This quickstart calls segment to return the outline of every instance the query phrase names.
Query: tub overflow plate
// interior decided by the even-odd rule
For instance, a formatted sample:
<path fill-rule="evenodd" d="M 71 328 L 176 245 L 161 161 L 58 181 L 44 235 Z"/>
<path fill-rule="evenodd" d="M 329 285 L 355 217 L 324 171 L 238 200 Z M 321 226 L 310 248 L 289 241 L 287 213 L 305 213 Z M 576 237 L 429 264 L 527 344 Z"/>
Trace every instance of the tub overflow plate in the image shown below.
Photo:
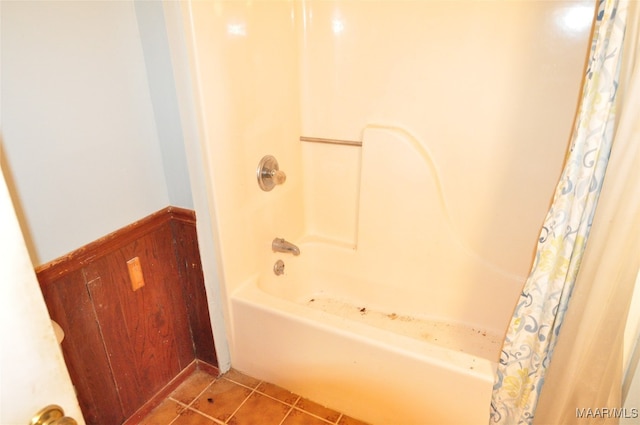
<path fill-rule="evenodd" d="M 280 275 L 284 274 L 284 270 L 285 266 L 284 261 L 279 259 L 279 260 L 276 261 L 273 267 L 273 270 L 275 274 L 279 276 Z"/>

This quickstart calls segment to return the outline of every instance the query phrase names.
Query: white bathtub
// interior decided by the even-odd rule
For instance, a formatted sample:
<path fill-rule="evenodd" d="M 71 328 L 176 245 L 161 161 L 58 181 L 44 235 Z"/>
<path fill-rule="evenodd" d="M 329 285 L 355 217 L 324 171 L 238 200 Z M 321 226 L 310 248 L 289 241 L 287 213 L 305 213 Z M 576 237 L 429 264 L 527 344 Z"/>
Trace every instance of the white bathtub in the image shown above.
<path fill-rule="evenodd" d="M 418 141 L 402 129 L 371 126 L 364 130 L 357 180 L 329 170 L 351 158 L 334 149 L 326 155 L 314 151 L 304 169 L 313 174 L 318 158 L 330 163 L 313 177 L 314 185 L 304 186 L 313 194 L 325 194 L 307 206 L 307 211 L 337 208 L 347 215 L 340 234 L 306 236 L 295 242 L 300 247 L 300 256 L 271 252 L 271 239 L 260 243 L 261 263 L 258 274 L 237 286 L 230 296 L 232 362 L 235 368 L 284 387 L 320 403 L 373 424 L 424 425 L 464 424 L 475 425 L 488 422 L 492 382 L 503 336 L 523 279 L 472 247 L 451 214 L 434 160 Z M 310 229 L 326 229 L 344 216 L 328 214 L 325 227 L 310 225 Z M 285 275 L 275 276 L 272 267 L 279 258 L 285 262 Z M 346 200 L 354 200 L 356 208 L 342 209 Z M 316 190 L 319 183 L 327 184 L 322 190 Z"/>
<path fill-rule="evenodd" d="M 301 256 L 275 253 L 265 262 L 264 274 L 244 283 L 231 297 L 234 367 L 253 376 L 272 382 L 312 400 L 373 424 L 382 425 L 435 424 L 481 424 L 487 422 L 493 377 L 503 335 L 493 330 L 451 319 L 422 314 L 415 307 L 421 303 L 413 297 L 394 296 L 393 289 L 373 280 L 367 281 L 357 278 L 364 270 L 358 270 L 358 252 L 353 249 L 311 240 L 299 243 Z M 271 269 L 278 258 L 285 261 L 285 274 L 277 277 Z M 404 297 L 405 307 L 399 303 Z"/>

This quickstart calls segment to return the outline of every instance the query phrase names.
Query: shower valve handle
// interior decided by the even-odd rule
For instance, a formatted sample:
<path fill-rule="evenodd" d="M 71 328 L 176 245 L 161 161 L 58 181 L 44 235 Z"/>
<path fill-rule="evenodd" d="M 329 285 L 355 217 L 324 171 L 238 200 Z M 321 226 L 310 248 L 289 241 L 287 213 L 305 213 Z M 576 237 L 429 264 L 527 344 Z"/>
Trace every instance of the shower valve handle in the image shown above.
<path fill-rule="evenodd" d="M 271 178 L 276 185 L 283 184 L 286 180 L 286 175 L 283 171 L 279 170 L 270 170 L 269 174 Z"/>
<path fill-rule="evenodd" d="M 260 188 L 265 191 L 271 191 L 276 185 L 283 184 L 286 180 L 286 174 L 282 171 L 280 171 L 276 158 L 270 155 L 265 155 L 258 164 L 257 173 L 257 179 Z"/>

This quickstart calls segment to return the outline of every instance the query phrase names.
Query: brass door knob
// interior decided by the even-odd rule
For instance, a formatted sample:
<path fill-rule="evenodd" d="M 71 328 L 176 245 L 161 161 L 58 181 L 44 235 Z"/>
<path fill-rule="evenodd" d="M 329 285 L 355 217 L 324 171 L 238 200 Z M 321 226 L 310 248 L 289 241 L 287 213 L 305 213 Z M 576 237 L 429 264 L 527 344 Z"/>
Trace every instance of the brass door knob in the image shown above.
<path fill-rule="evenodd" d="M 49 405 L 42 409 L 37 413 L 33 417 L 29 425 L 77 425 L 77 422 L 73 419 L 69 417 L 64 416 L 64 411 L 60 406 L 54 405 Z"/>

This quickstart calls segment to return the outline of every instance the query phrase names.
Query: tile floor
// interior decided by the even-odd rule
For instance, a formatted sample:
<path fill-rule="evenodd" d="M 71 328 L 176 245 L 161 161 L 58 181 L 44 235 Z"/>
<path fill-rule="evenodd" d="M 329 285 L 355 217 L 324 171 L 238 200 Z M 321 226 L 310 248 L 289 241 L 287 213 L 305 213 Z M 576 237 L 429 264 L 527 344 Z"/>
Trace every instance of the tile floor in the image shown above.
<path fill-rule="evenodd" d="M 366 425 L 365 423 L 346 416 L 340 413 L 304 399 L 282 388 L 232 370 L 218 378 L 198 368 L 139 424 L 143 425 L 206 425 L 213 424 L 246 425 Z"/>

